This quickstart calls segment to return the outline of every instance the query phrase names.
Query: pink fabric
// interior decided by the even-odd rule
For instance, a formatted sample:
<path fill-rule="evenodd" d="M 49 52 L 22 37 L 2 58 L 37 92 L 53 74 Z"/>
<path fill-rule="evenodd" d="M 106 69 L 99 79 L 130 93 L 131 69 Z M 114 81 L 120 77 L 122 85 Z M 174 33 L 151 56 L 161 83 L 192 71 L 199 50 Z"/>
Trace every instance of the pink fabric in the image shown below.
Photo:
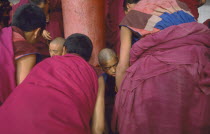
<path fill-rule="evenodd" d="M 3 103 L 7 97 L 8 97 L 11 92 L 15 87 L 16 86 L 15 77 L 15 72 L 14 59 L 14 55 L 12 41 L 12 28 L 10 27 L 6 28 L 4 28 L 0 30 L 0 103 Z"/>
<path fill-rule="evenodd" d="M 159 32 L 149 35 L 135 43 L 131 49 L 130 56 L 131 66 L 127 69 L 126 74 L 116 98 L 113 124 L 113 128 L 116 128 L 116 122 L 120 134 L 182 134 L 209 134 L 210 132 L 210 86 L 210 49 L 209 51 L 210 43 L 210 30 L 205 26 L 196 22 L 191 23 L 187 23 L 176 26 L 172 26 Z"/>
<path fill-rule="evenodd" d="M 140 35 L 143 36 L 158 32 L 162 29 L 170 26 L 173 25 L 177 25 L 181 23 L 185 23 L 195 21 L 194 19 L 189 12 L 189 8 L 185 4 L 180 2 L 181 1 L 173 0 L 141 0 L 133 7 L 131 11 L 129 11 L 120 24 L 120 26 L 125 26 L 129 28 L 132 32 L 138 36 Z M 157 27 L 159 26 L 161 22 L 165 24 L 162 24 L 162 27 Z M 173 19 L 178 21 L 168 21 Z M 182 12 L 182 14 L 176 13 L 178 12 Z M 172 15 L 172 14 L 176 14 L 177 15 Z M 167 15 L 165 14 L 168 13 Z"/>
<path fill-rule="evenodd" d="M 56 56 L 52 58 L 49 58 L 43 61 L 36 66 L 34 68 L 21 85 L 17 87 L 15 91 L 11 94 L 7 100 L 0 109 L 0 133 L 3 134 L 90 134 L 90 121 L 93 113 L 94 107 L 96 101 L 98 85 L 97 84 L 97 76 L 93 68 L 84 60 L 78 56 L 68 54 L 64 56 Z"/>

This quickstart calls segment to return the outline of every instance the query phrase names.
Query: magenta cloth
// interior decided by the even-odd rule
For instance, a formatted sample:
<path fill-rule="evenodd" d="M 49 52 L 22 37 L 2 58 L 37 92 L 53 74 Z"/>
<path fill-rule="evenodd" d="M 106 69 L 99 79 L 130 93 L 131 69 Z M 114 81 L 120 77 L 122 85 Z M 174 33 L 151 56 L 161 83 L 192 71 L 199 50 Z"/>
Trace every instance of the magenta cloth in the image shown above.
<path fill-rule="evenodd" d="M 0 133 L 3 134 L 91 134 L 90 129 L 90 121 L 93 113 L 97 95 L 98 85 L 97 76 L 93 68 L 84 60 L 81 57 L 69 54 L 63 56 L 56 56 L 52 58 L 49 58 L 43 61 L 36 66 L 34 68 L 24 81 L 23 83 L 18 86 L 5 102 L 0 109 Z"/>
<path fill-rule="evenodd" d="M 14 57 L 14 54 L 12 40 L 12 28 L 10 27 L 6 28 L 4 28 L 0 30 L 0 103 L 3 103 L 7 97 L 8 97 L 11 92 L 15 87 L 16 86 L 15 75 Z"/>
<path fill-rule="evenodd" d="M 113 129 L 117 127 L 120 134 L 210 134 L 210 63 L 210 30 L 205 25 L 193 22 L 170 27 L 156 33 L 147 36 L 135 43 L 131 49 L 130 56 L 131 65 L 127 70 L 119 91 L 116 98 L 113 125 Z"/>

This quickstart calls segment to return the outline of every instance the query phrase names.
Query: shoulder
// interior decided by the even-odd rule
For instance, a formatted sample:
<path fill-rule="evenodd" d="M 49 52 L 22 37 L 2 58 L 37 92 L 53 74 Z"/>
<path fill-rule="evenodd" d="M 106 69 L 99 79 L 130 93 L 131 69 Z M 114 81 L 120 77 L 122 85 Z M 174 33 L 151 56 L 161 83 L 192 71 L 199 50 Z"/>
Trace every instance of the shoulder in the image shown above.
<path fill-rule="evenodd" d="M 38 54 L 38 51 L 35 46 L 32 46 L 34 45 L 29 43 L 25 40 L 23 31 L 16 27 L 12 26 L 12 37 L 13 47 L 15 59 L 20 59 L 18 58 L 23 57 L 27 55 L 34 54 Z"/>

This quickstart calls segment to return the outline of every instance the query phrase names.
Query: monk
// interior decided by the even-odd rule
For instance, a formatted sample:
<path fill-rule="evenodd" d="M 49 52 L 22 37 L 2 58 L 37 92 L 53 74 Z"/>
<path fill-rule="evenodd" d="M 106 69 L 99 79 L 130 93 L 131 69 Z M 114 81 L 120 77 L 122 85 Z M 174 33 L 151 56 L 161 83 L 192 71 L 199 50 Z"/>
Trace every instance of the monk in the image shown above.
<path fill-rule="evenodd" d="M 115 96 L 116 92 L 115 91 L 115 83 L 116 67 L 118 63 L 118 58 L 116 54 L 113 50 L 108 48 L 103 48 L 99 53 L 98 58 L 100 66 L 104 72 L 99 77 L 99 79 L 101 79 L 105 86 L 105 118 L 106 122 L 105 133 L 110 134 L 112 134 L 111 127 L 112 112 L 113 110 Z"/>
<path fill-rule="evenodd" d="M 120 134 L 209 134 L 210 132 L 210 75 L 210 30 L 204 25 L 197 22 L 193 16 L 189 13 L 189 9 L 186 4 L 177 0 L 141 0 L 137 2 L 126 3 L 127 10 L 127 14 L 120 24 L 121 28 L 121 45 L 119 62 L 117 66 L 116 77 L 116 84 L 119 89 L 116 96 L 113 120 L 113 129 L 117 129 Z"/>
<path fill-rule="evenodd" d="M 118 63 L 118 58 L 116 54 L 113 50 L 108 48 L 105 48 L 101 50 L 98 56 L 99 63 L 101 68 L 102 68 L 105 73 L 113 77 L 115 77 L 116 73 L 116 67 Z"/>
<path fill-rule="evenodd" d="M 50 42 L 49 48 L 49 52 L 51 57 L 57 55 L 62 55 L 63 53 L 63 47 L 65 40 L 65 39 L 61 37 L 58 37 L 56 38 Z"/>
<path fill-rule="evenodd" d="M 66 54 L 63 56 L 56 56 L 47 59 L 41 62 L 36 66 L 33 69 L 24 82 L 16 88 L 3 105 L 0 110 L 0 133 L 3 134 L 70 134 L 91 134 L 91 120 L 95 115 L 99 115 L 101 113 L 95 113 L 94 108 L 98 106 L 96 104 L 98 100 L 98 79 L 96 73 L 91 65 L 87 62 L 90 58 L 93 46 L 91 40 L 87 36 L 80 34 L 75 34 L 68 37 L 64 45 Z"/>
<path fill-rule="evenodd" d="M 91 130 L 92 134 L 103 134 L 105 126 L 104 109 L 104 99 L 105 87 L 103 77 L 101 77 L 97 79 L 98 85 L 98 89 L 97 98 L 95 106 L 91 123 Z M 88 62 L 90 55 L 91 57 L 91 53 L 86 53 L 86 51 L 89 51 L 87 47 L 84 47 L 83 42 L 84 44 L 84 37 L 88 38 L 85 35 L 76 33 L 72 35 L 67 38 L 64 44 L 63 51 L 63 55 L 65 55 L 67 53 L 73 53 L 77 54 L 78 52 L 81 53 L 82 57 L 84 57 Z M 81 47 L 81 49 L 76 49 L 77 47 Z M 88 41 L 86 44 L 87 44 L 90 42 Z"/>
<path fill-rule="evenodd" d="M 26 4 L 17 9 L 15 14 L 14 15 L 12 23 L 12 26 L 7 28 L 3 28 L 0 32 L 0 65 L 0 76 L 4 76 L 5 77 L 0 77 L 0 101 L 2 104 L 15 87 L 21 83 L 29 73 L 35 64 L 38 59 L 38 55 L 39 55 L 36 49 L 33 44 L 40 40 L 39 39 L 42 33 L 42 32 L 46 25 L 46 19 L 44 14 L 42 10 L 36 6 L 30 4 Z"/>

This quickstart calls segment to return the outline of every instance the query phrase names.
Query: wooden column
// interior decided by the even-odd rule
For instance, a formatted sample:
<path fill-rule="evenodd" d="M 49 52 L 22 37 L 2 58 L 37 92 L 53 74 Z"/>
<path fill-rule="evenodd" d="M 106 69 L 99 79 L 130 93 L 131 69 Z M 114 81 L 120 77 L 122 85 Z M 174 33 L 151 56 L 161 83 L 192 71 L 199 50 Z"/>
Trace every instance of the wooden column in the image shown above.
<path fill-rule="evenodd" d="M 104 0 L 62 0 L 63 22 L 64 20 L 64 32 L 65 38 L 74 33 L 81 33 L 86 35 L 92 40 L 93 44 L 93 49 L 92 56 L 90 60 L 90 63 L 95 66 L 99 63 L 97 57 L 98 53 L 101 49 L 105 47 L 105 22 L 105 7 L 104 9 L 105 4 Z"/>

